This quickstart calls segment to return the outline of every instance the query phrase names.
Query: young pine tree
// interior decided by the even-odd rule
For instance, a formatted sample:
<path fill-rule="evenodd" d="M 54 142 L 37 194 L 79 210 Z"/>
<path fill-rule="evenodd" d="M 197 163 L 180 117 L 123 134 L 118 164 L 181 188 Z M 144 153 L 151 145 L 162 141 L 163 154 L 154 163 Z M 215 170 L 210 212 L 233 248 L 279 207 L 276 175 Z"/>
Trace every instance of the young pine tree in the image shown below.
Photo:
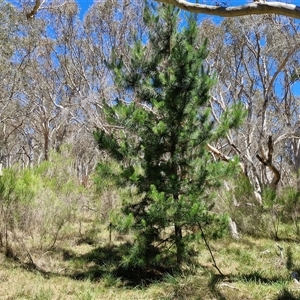
<path fill-rule="evenodd" d="M 127 217 L 122 221 L 136 233 L 136 239 L 129 254 L 125 259 L 126 264 L 141 267 L 168 262 L 179 268 L 187 259 L 188 244 L 194 236 L 189 229 L 198 224 L 209 224 L 215 217 L 208 209 L 212 206 L 211 191 L 233 169 L 232 165 L 213 160 L 206 147 L 208 142 L 225 135 L 228 129 L 239 124 L 243 114 L 238 107 L 222 119 L 222 124 L 215 124 L 210 114 L 209 105 L 210 91 L 214 81 L 202 64 L 207 55 L 205 45 L 199 45 L 197 38 L 197 27 L 192 18 L 184 29 L 178 30 L 179 10 L 171 6 L 161 5 L 156 13 L 151 13 L 150 9 L 145 10 L 145 21 L 150 29 L 146 44 L 138 39 L 132 51 L 131 65 L 123 65 L 121 60 L 115 59 L 113 65 L 116 84 L 127 90 L 132 99 L 117 99 L 110 105 L 106 105 L 105 112 L 111 133 L 99 129 L 95 134 L 100 148 L 108 151 L 113 159 L 119 161 L 123 172 L 115 178 L 118 184 L 134 185 L 140 200 L 124 202 L 123 211 Z M 109 168 L 103 163 L 98 165 L 103 174 L 109 175 Z"/>

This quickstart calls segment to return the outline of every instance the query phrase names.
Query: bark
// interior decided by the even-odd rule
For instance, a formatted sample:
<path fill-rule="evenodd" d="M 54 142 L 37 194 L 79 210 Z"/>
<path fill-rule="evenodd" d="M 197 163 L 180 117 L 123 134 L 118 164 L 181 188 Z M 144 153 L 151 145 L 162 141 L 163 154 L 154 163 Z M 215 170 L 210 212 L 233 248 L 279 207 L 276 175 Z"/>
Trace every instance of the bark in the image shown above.
<path fill-rule="evenodd" d="M 195 13 L 200 13 L 218 16 L 223 17 L 234 17 L 250 15 L 271 14 L 276 14 L 284 16 L 293 18 L 300 19 L 300 7 L 293 4 L 290 4 L 278 2 L 255 2 L 247 4 L 240 6 L 235 6 L 227 7 L 219 5 L 208 5 L 196 3 L 192 3 L 187 1 L 181 0 L 156 0 L 157 2 L 161 2 L 167 4 L 174 5 L 184 10 Z"/>
<path fill-rule="evenodd" d="M 231 160 L 230 157 L 226 156 L 225 154 L 221 152 L 217 149 L 211 145 L 209 144 L 207 144 L 207 147 L 208 151 L 216 156 L 220 159 L 226 162 L 229 162 Z M 245 168 L 244 164 L 240 163 L 239 164 L 239 165 L 241 168 L 242 173 L 245 173 Z"/>
<path fill-rule="evenodd" d="M 182 227 L 179 225 L 175 224 L 175 242 L 176 248 L 177 264 L 180 269 L 182 263 L 184 251 L 184 246 L 182 232 Z"/>
<path fill-rule="evenodd" d="M 26 14 L 27 19 L 30 19 L 34 17 L 34 16 L 40 8 L 42 3 L 41 0 L 36 0 L 35 5 L 30 12 Z"/>
<path fill-rule="evenodd" d="M 237 226 L 235 222 L 230 218 L 229 219 L 229 227 L 231 235 L 233 239 L 238 240 L 239 238 L 239 234 L 237 230 Z"/>
<path fill-rule="evenodd" d="M 262 146 L 261 145 L 260 151 L 261 155 L 257 154 L 256 155 L 256 156 L 261 163 L 269 168 L 273 175 L 272 182 L 271 180 L 270 187 L 275 190 L 276 190 L 279 182 L 280 182 L 281 176 L 280 172 L 275 166 L 273 162 L 273 151 L 274 153 L 273 145 L 273 141 L 272 136 L 269 136 L 268 139 L 268 153 L 266 154 Z"/>

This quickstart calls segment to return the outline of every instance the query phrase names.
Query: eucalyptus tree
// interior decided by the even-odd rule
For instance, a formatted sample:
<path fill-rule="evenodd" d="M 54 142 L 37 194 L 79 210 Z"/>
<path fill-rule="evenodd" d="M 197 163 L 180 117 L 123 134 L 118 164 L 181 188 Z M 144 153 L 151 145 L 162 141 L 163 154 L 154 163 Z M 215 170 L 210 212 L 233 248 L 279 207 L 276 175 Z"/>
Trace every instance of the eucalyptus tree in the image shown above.
<path fill-rule="evenodd" d="M 239 130 L 231 131 L 228 135 L 225 143 L 219 144 L 216 148 L 228 156 L 235 154 L 239 156 L 244 168 L 244 173 L 250 180 L 256 192 L 261 193 L 264 187 L 269 187 L 275 190 L 280 183 L 284 185 L 294 183 L 294 177 L 299 175 L 299 135 L 298 131 L 299 97 L 294 92 L 295 73 L 299 64 L 299 51 L 300 37 L 298 31 L 298 26 L 293 20 L 277 17 L 268 17 L 250 16 L 246 18 L 228 19 L 217 25 L 205 20 L 201 25 L 202 40 L 205 36 L 210 36 L 209 50 L 210 54 L 207 63 L 216 71 L 218 82 L 212 94 L 211 103 L 214 113 L 214 118 L 218 121 L 226 107 L 236 103 L 242 103 L 247 111 L 247 120 Z"/>
<path fill-rule="evenodd" d="M 23 51 L 28 51 L 28 49 L 35 49 L 27 59 L 29 63 L 22 73 L 24 85 L 23 92 L 27 102 L 26 105 L 31 108 L 30 118 L 26 122 L 27 137 L 32 141 L 34 149 L 38 162 L 42 159 L 48 160 L 49 156 L 49 152 L 51 148 L 59 148 L 59 143 L 62 143 L 67 131 L 67 124 L 70 120 L 73 107 L 69 106 L 74 93 L 69 84 L 74 79 L 73 73 L 69 72 L 67 77 L 65 73 L 68 72 L 65 62 L 71 51 L 69 50 L 66 37 L 71 38 L 75 41 L 74 35 L 75 27 L 73 23 L 76 18 L 77 12 L 75 7 L 68 6 L 68 10 L 63 10 L 57 11 L 47 18 L 32 19 L 22 26 L 27 30 L 26 42 L 23 38 Z"/>
<path fill-rule="evenodd" d="M 110 61 L 115 57 L 121 57 L 125 64 L 129 63 L 131 59 L 131 55 L 128 46 L 132 44 L 135 38 L 142 38 L 144 24 L 143 19 L 143 3 L 137 0 L 133 1 L 122 0 L 120 1 L 106 0 L 99 2 L 95 2 L 86 14 L 84 20 L 84 26 L 86 37 L 85 53 L 89 67 L 85 75 L 88 80 L 89 86 L 89 94 L 87 98 L 84 102 L 84 106 L 88 113 L 90 121 L 94 127 L 103 128 L 103 124 L 105 118 L 102 112 L 103 108 L 103 100 L 120 94 L 126 92 L 113 83 L 111 70 L 107 67 Z"/>
<path fill-rule="evenodd" d="M 22 72 L 28 65 L 28 58 L 31 54 L 33 50 L 32 48 L 27 51 L 23 51 L 22 42 L 27 39 L 22 37 L 25 35 L 22 29 L 24 18 L 8 3 L 1 0 L 0 19 L 1 25 L 0 34 L 2 42 L 0 48 L 1 53 L 0 68 L 0 89 L 1 93 L 0 106 L 0 144 L 1 142 L 0 156 L 4 163 L 7 167 L 16 162 L 16 157 L 22 156 L 22 143 L 18 142 L 22 139 L 22 130 L 24 127 L 24 121 L 28 116 L 30 112 L 26 104 L 25 96 L 22 92 L 23 82 Z"/>
<path fill-rule="evenodd" d="M 81 177 L 87 176 L 92 170 L 97 160 L 92 132 L 96 127 L 101 128 L 103 124 L 103 99 L 119 93 L 112 83 L 111 71 L 107 68 L 107 64 L 111 59 L 111 48 L 117 49 L 125 60 L 127 45 L 131 43 L 135 35 L 141 32 L 143 20 L 138 1 L 129 3 L 120 1 L 116 5 L 115 1 L 108 0 L 101 3 L 95 3 L 90 11 L 86 15 L 84 21 L 79 19 L 79 10 L 76 2 L 69 1 L 66 6 L 62 3 L 47 3 L 47 9 L 40 10 L 38 15 L 26 19 L 20 6 L 18 10 L 7 4 L 3 5 L 1 12 L 3 20 L 3 41 L 9 40 L 11 43 L 2 44 L 3 78 L 3 104 L 0 108 L 2 113 L 2 153 L 6 158 L 6 167 L 20 161 L 23 166 L 33 165 L 44 159 L 49 159 L 49 150 L 59 151 L 61 145 L 65 143 L 72 144 L 73 152 L 76 157 L 76 167 Z M 24 2 L 24 13 L 30 13 L 29 3 Z M 13 11 L 15 19 L 8 21 L 12 16 Z"/>
<path fill-rule="evenodd" d="M 9 153 L 10 160 L 5 164 L 8 166 L 15 162 L 21 162 L 25 166 L 37 163 L 44 159 L 49 159 L 49 152 L 52 148 L 58 152 L 62 143 L 71 143 L 76 146 L 76 139 L 83 126 L 81 121 L 82 115 L 80 111 L 80 101 L 85 95 L 87 82 L 82 74 L 84 69 L 88 67 L 83 53 L 84 35 L 82 23 L 78 18 L 78 9 L 75 3 L 63 6 L 52 11 L 44 11 L 42 17 L 28 20 L 20 13 L 16 12 L 18 18 L 16 22 L 17 26 L 12 38 L 14 42 L 8 68 L 12 74 L 12 79 L 6 78 L 10 83 L 6 85 L 6 89 L 11 87 L 10 98 L 5 100 L 4 112 L 10 112 L 10 116 L 5 119 L 5 133 L 8 132 L 3 143 L 6 147 L 11 146 L 5 153 Z M 9 134 L 11 143 L 7 140 Z"/>
<path fill-rule="evenodd" d="M 300 19 L 300 8 L 294 4 L 290 4 L 282 2 L 268 2 L 264 0 L 255 0 L 251 3 L 245 3 L 244 5 L 234 6 L 229 6 L 230 1 L 215 1 L 211 3 L 204 3 L 202 4 L 198 2 L 181 0 L 155 0 L 162 3 L 176 6 L 181 9 L 194 13 L 205 14 L 216 16 L 227 17 L 236 17 L 250 15 L 259 15 L 274 14 Z M 33 18 L 38 12 L 40 10 L 49 8 L 46 1 L 35 0 L 33 4 L 31 2 L 30 4 L 25 2 L 25 14 L 28 19 Z M 69 2 L 67 0 L 63 0 L 59 5 L 68 5 Z"/>

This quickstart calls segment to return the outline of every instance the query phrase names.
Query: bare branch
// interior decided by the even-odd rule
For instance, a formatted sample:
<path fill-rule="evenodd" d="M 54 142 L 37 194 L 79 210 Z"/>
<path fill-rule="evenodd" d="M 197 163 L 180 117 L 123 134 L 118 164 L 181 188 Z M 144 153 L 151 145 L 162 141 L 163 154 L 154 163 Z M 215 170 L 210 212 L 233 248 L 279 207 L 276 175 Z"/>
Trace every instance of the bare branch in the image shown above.
<path fill-rule="evenodd" d="M 255 2 L 247 4 L 240 6 L 233 6 L 229 7 L 209 5 L 194 3 L 182 0 L 156 0 L 157 2 L 161 2 L 167 4 L 174 5 L 181 9 L 191 12 L 218 16 L 223 17 L 234 17 L 250 15 L 271 14 L 276 14 L 284 16 L 293 18 L 300 19 L 300 7 L 293 4 L 290 4 L 278 2 Z"/>
<path fill-rule="evenodd" d="M 209 151 L 215 154 L 217 157 L 226 162 L 229 162 L 230 160 L 230 158 L 221 152 L 211 145 L 209 144 L 207 144 L 207 147 L 208 151 Z"/>
<path fill-rule="evenodd" d="M 26 15 L 27 19 L 30 19 L 34 17 L 34 16 L 40 8 L 44 1 L 43 2 L 40 0 L 36 0 L 35 5 L 32 10 L 28 13 Z"/>
<path fill-rule="evenodd" d="M 286 65 L 291 56 L 294 54 L 295 50 L 293 47 L 288 53 L 281 63 L 279 67 L 278 68 L 270 81 L 266 94 L 268 94 L 273 86 L 274 82 L 278 75 Z"/>
<path fill-rule="evenodd" d="M 227 156 L 217 149 L 211 145 L 209 144 L 207 144 L 207 148 L 209 152 L 213 153 L 215 155 L 220 159 L 223 161 L 228 162 L 232 159 L 231 158 Z M 245 173 L 245 166 L 241 163 L 239 163 L 240 168 L 241 166 L 242 173 Z"/>

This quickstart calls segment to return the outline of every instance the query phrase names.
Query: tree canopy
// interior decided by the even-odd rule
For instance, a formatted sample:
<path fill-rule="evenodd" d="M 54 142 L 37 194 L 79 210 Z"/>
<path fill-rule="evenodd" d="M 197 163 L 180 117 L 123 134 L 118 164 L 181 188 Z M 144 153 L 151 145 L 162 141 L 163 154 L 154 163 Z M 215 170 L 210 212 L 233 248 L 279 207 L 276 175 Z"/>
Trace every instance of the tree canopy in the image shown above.
<path fill-rule="evenodd" d="M 250 15 L 275 14 L 293 18 L 300 19 L 300 7 L 295 5 L 282 2 L 268 2 L 263 0 L 259 1 L 254 0 L 253 3 L 248 3 L 243 5 L 237 6 L 228 6 L 226 1 L 222 1 L 216 2 L 212 5 L 208 4 L 203 4 L 182 0 L 155 0 L 159 2 L 176 6 L 181 9 L 194 13 L 205 14 L 223 17 L 236 17 Z M 39 0 L 35 0 L 35 3 L 33 7 L 28 8 L 28 11 L 26 15 L 27 19 L 32 18 L 37 13 L 39 9 L 43 8 L 44 1 Z"/>

